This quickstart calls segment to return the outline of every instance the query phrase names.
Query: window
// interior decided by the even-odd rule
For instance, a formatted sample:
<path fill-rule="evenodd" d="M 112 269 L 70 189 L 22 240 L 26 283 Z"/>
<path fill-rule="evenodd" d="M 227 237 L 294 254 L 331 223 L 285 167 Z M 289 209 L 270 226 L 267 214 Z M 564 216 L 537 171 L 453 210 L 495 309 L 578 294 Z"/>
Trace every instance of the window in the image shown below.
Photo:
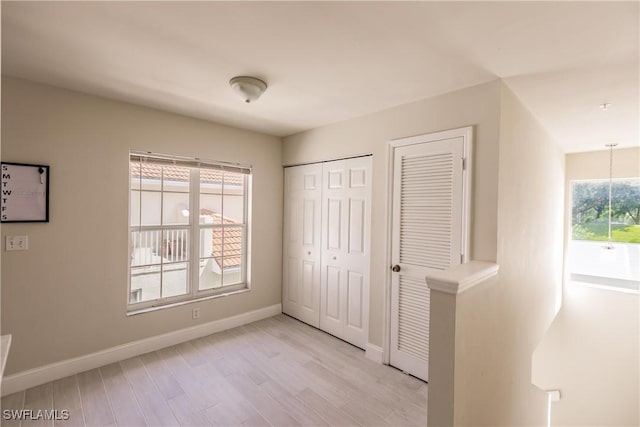
<path fill-rule="evenodd" d="M 129 291 L 129 310 L 136 310 L 207 297 L 247 288 L 247 210 L 251 169 L 247 167 L 166 156 L 132 152 L 130 156 Z"/>
<path fill-rule="evenodd" d="M 571 280 L 624 289 L 638 290 L 640 285 L 640 178 L 613 180 L 612 193 L 611 216 L 612 220 L 611 233 L 614 250 L 605 248 L 608 238 L 609 196 L 609 181 L 605 180 L 573 181 L 571 185 L 572 209 L 572 226 L 569 253 Z"/>

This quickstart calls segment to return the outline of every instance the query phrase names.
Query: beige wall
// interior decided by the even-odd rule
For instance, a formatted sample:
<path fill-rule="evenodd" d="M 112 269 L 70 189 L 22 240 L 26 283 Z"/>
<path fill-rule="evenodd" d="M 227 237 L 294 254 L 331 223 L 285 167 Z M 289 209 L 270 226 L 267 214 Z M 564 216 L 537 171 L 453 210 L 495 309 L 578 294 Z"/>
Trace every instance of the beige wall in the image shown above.
<path fill-rule="evenodd" d="M 279 303 L 281 299 L 282 179 L 281 139 L 168 113 L 5 77 L 2 82 L 2 161 L 49 164 L 51 168 L 50 220 L 48 224 L 3 224 L 1 235 L 29 235 L 29 252 L 2 252 L 2 334 L 13 333 L 13 342 L 5 375 L 133 341 Z M 251 292 L 129 317 L 125 316 L 127 291 L 128 152 L 130 148 L 170 154 L 252 164 L 254 168 L 253 184 L 252 287 Z M 197 321 L 191 320 L 191 308 L 201 307 L 201 317 Z"/>
<path fill-rule="evenodd" d="M 456 345 L 454 421 L 457 426 L 490 426 L 546 425 L 546 394 L 531 384 L 531 355 L 554 317 L 557 291 L 561 286 L 562 266 L 564 156 L 554 141 L 506 85 L 502 84 L 500 106 L 499 182 L 498 207 L 498 261 L 500 268 L 498 276 L 459 295 L 456 314 Z"/>
<path fill-rule="evenodd" d="M 387 255 L 388 140 L 474 124 L 474 186 L 471 259 L 497 261 L 501 269 L 498 277 L 459 296 L 456 317 L 456 369 L 454 417 L 457 425 L 544 425 L 547 396 L 531 384 L 531 355 L 555 314 L 555 297 L 561 278 L 564 157 L 550 137 L 505 85 L 496 81 L 287 137 L 282 148 L 278 139 L 215 124 L 12 79 L 3 80 L 3 160 L 51 164 L 51 224 L 10 224 L 2 227 L 2 234 L 29 234 L 30 252 L 2 253 L 2 333 L 15 333 L 8 369 L 10 373 L 192 325 L 190 305 L 127 318 L 125 314 L 127 234 L 127 150 L 131 148 L 254 164 L 254 227 L 253 256 L 253 292 L 200 304 L 202 322 L 281 302 L 282 163 L 293 164 L 367 153 L 373 153 L 372 247 L 370 342 L 381 346 L 384 330 L 382 317 L 388 272 Z"/>
<path fill-rule="evenodd" d="M 383 333 L 382 314 L 388 272 L 387 260 L 388 140 L 475 124 L 474 147 L 474 186 L 471 259 L 497 261 L 501 269 L 498 277 L 459 296 L 456 317 L 455 403 L 454 418 L 456 425 L 543 425 L 546 419 L 546 395 L 531 384 L 531 355 L 555 315 L 556 299 L 562 276 L 562 225 L 564 170 L 564 156 L 550 136 L 502 82 L 492 82 L 303 133 L 284 139 L 284 164 L 291 164 L 373 152 L 374 178 L 373 184 L 372 221 L 372 249 L 370 342 L 380 345 Z"/>
<path fill-rule="evenodd" d="M 609 150 L 604 150 L 590 152 L 566 154 L 566 191 L 568 191 L 571 180 L 596 179 L 609 179 Z M 640 147 L 622 149 L 614 148 L 612 157 L 613 163 L 613 178 L 623 178 L 638 177 L 640 174 Z M 570 206 L 567 198 L 567 208 Z"/>
<path fill-rule="evenodd" d="M 390 109 L 377 113 L 294 135 L 284 139 L 283 154 L 284 165 L 332 159 L 368 153 L 373 155 L 372 240 L 370 316 L 369 341 L 376 345 L 383 345 L 383 316 L 386 280 L 389 273 L 387 258 L 388 209 L 388 142 L 393 139 L 439 131 L 471 125 L 475 125 L 474 133 L 474 190 L 471 253 L 472 259 L 494 261 L 496 256 L 497 175 L 499 100 L 499 82 L 496 81 Z"/>
<path fill-rule="evenodd" d="M 557 426 L 628 426 L 640 424 L 640 396 L 639 311 L 640 297 L 636 294 L 585 286 L 565 281 L 562 308 L 535 354 L 533 375 L 535 382 L 548 389 L 560 389 L 563 398 L 552 406 L 552 425 Z M 586 179 L 607 179 L 609 172 L 609 152 L 602 151 L 566 155 L 566 190 L 568 193 L 571 180 Z M 640 148 L 614 149 L 614 178 L 620 178 L 640 176 Z M 568 199 L 565 207 L 566 235 L 568 240 L 570 227 L 570 205 Z"/>

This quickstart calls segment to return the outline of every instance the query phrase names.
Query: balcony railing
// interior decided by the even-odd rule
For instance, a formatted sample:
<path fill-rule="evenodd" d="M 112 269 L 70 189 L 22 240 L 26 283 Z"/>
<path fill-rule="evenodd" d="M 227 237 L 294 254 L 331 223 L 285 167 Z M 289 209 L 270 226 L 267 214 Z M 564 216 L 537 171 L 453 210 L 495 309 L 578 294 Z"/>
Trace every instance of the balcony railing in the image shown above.
<path fill-rule="evenodd" d="M 151 230 L 136 231 L 131 234 L 131 260 L 132 266 L 154 265 L 164 263 L 180 262 L 188 260 L 188 240 L 189 232 L 185 229 L 157 229 Z"/>

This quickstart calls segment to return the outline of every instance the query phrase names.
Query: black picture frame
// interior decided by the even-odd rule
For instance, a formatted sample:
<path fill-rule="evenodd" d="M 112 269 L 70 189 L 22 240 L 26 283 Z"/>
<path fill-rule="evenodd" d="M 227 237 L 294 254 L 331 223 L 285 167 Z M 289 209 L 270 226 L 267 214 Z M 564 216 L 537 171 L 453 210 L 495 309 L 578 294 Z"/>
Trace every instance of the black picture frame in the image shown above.
<path fill-rule="evenodd" d="M 0 186 L 0 223 L 28 223 L 49 222 L 49 199 L 50 177 L 50 166 L 46 165 L 6 162 L 0 162 L 0 171 L 1 175 Z"/>

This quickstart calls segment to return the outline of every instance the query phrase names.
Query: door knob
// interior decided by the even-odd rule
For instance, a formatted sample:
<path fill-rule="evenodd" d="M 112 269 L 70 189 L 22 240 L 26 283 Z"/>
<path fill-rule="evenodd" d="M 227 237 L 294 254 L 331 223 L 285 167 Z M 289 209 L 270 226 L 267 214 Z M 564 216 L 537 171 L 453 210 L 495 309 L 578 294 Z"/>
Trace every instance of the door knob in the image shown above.
<path fill-rule="evenodd" d="M 401 268 L 400 266 L 396 264 L 396 265 L 393 266 L 392 269 L 393 272 L 400 272 Z"/>

